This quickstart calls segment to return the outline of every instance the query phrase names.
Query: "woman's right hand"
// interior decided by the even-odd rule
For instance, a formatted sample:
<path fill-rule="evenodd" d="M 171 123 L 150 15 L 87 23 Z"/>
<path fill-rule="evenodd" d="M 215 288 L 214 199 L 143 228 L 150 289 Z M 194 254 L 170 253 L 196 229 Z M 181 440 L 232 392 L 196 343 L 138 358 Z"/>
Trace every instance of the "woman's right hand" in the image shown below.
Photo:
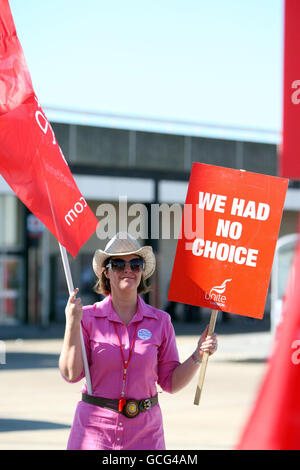
<path fill-rule="evenodd" d="M 76 298 L 77 292 L 78 294 L 79 290 L 77 287 L 70 295 L 65 309 L 66 318 L 66 322 L 67 324 L 72 326 L 77 324 L 79 325 L 81 321 L 82 317 L 83 309 L 81 298 Z"/>

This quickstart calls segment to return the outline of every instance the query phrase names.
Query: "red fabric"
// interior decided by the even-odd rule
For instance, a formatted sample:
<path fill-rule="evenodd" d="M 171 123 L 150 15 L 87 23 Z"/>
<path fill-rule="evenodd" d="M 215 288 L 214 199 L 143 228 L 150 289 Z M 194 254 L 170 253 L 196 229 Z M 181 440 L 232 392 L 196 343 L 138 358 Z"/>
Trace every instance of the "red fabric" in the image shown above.
<path fill-rule="evenodd" d="M 81 247 L 95 231 L 98 221 L 88 206 L 76 185 L 68 165 L 56 140 L 52 129 L 34 93 L 30 76 L 16 32 L 9 5 L 8 0 L 0 0 L 0 173 L 15 193 L 29 209 L 32 213 L 36 215 L 65 248 L 75 257 Z"/>
<path fill-rule="evenodd" d="M 249 449 L 268 450 L 300 450 L 300 444 L 300 291 L 299 287 L 300 271 L 300 248 L 298 247 L 290 277 L 283 309 L 281 322 L 277 329 L 276 340 L 258 396 L 251 415 L 240 438 L 237 448 L 241 450 Z"/>
<path fill-rule="evenodd" d="M 294 179 L 300 179 L 300 142 L 299 138 L 300 116 L 300 63 L 299 59 L 300 39 L 299 16 L 300 18 L 300 4 L 299 0 L 285 0 L 284 44 L 284 68 L 283 101 L 283 132 L 282 145 L 279 162 L 279 175 Z"/>

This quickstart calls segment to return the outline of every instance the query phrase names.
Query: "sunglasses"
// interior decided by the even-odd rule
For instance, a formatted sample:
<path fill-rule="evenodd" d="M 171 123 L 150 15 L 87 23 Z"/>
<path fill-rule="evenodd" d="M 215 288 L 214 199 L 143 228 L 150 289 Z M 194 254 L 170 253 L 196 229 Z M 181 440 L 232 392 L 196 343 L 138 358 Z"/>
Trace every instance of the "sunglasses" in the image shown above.
<path fill-rule="evenodd" d="M 109 268 L 111 268 L 112 272 L 113 271 L 121 272 L 125 270 L 126 265 L 126 261 L 122 259 L 111 259 L 109 263 L 104 267 Z M 144 260 L 140 258 L 134 258 L 128 262 L 130 269 L 134 272 L 139 272 L 144 269 Z"/>

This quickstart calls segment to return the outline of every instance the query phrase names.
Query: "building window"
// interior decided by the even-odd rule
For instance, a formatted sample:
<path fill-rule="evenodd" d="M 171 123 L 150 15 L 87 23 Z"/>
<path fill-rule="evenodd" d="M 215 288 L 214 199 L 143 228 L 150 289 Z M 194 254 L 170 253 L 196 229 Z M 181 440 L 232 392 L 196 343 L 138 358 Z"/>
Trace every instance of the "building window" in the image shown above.
<path fill-rule="evenodd" d="M 15 249 L 20 247 L 22 242 L 21 217 L 21 209 L 20 204 L 16 196 L 12 195 L 0 195 L 0 221 L 1 225 L 0 236 L 0 249 Z"/>
<path fill-rule="evenodd" d="M 23 313 L 22 309 L 23 303 L 21 294 L 23 282 L 22 283 L 23 273 L 23 260 L 20 256 L 6 255 L 0 255 L 0 324 L 15 324 L 18 320 L 22 320 Z"/>

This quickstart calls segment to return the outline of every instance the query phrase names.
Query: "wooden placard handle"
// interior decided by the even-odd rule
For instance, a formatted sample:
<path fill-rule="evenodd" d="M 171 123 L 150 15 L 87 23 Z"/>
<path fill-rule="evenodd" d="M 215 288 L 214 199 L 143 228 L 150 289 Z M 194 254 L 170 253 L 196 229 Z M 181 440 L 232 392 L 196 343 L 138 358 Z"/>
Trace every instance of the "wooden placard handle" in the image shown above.
<path fill-rule="evenodd" d="M 199 405 L 200 399 L 201 394 L 203 386 L 206 370 L 207 365 L 209 356 L 209 352 L 204 352 L 201 367 L 197 386 L 195 395 L 194 402 L 195 405 Z M 209 324 L 207 336 L 211 336 L 213 334 L 215 327 L 218 311 L 219 310 L 212 310 Z"/>

